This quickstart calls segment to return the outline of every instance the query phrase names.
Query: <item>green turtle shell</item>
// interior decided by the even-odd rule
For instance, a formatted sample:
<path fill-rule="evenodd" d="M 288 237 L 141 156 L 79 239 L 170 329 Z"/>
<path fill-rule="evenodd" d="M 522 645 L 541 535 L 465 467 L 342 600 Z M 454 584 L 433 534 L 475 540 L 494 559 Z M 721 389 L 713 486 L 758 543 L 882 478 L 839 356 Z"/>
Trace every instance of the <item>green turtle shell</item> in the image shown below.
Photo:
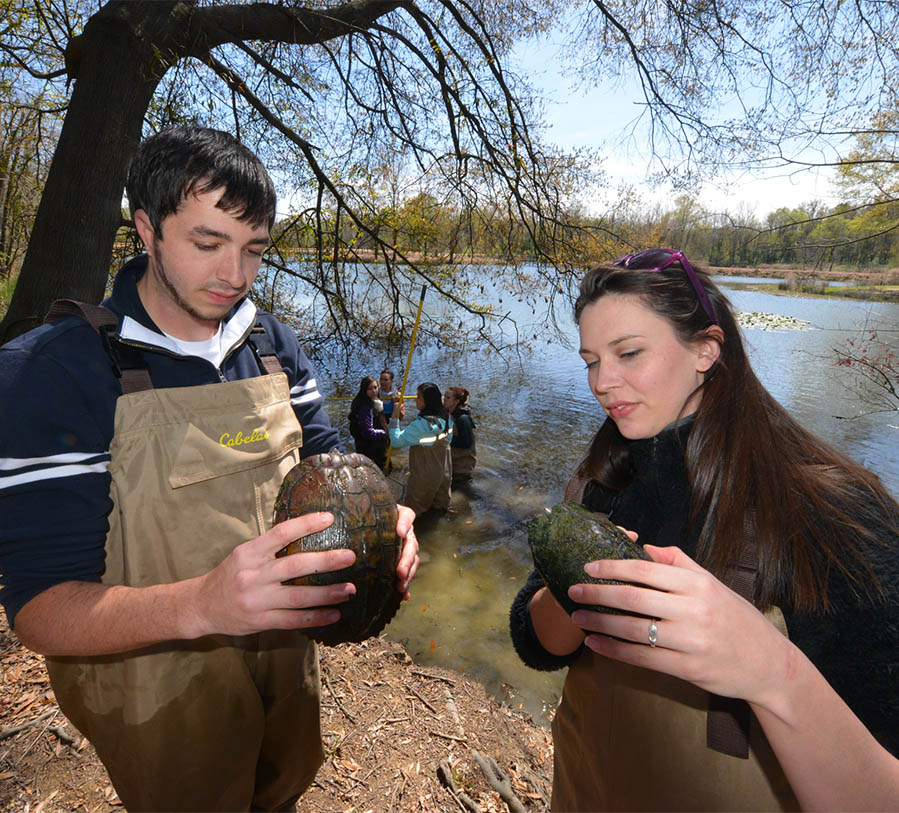
<path fill-rule="evenodd" d="M 528 540 L 535 565 L 553 596 L 569 614 L 579 607 L 568 595 L 568 590 L 573 584 L 587 583 L 620 584 L 620 581 L 592 578 L 584 570 L 585 563 L 601 559 L 637 559 L 650 560 L 640 544 L 631 540 L 626 534 L 604 515 L 592 512 L 578 503 L 564 502 L 546 510 L 545 514 L 530 521 L 528 525 Z M 617 614 L 618 610 L 590 605 L 588 608 Z"/>
<path fill-rule="evenodd" d="M 356 560 L 350 567 L 335 571 L 313 574 L 291 580 L 290 584 L 315 586 L 346 582 L 353 582 L 357 594 L 338 606 L 342 617 L 335 623 L 303 630 L 310 637 L 326 645 L 360 641 L 378 634 L 394 616 L 401 602 L 401 596 L 396 587 L 396 570 L 401 551 L 401 543 L 396 533 L 397 513 L 395 499 L 383 474 L 373 461 L 361 454 L 342 454 L 336 451 L 309 457 L 290 470 L 285 477 L 275 504 L 273 522 L 277 523 L 312 512 L 326 511 L 334 515 L 334 523 L 326 529 L 295 540 L 277 553 L 278 557 L 294 553 L 348 548 L 355 552 Z"/>

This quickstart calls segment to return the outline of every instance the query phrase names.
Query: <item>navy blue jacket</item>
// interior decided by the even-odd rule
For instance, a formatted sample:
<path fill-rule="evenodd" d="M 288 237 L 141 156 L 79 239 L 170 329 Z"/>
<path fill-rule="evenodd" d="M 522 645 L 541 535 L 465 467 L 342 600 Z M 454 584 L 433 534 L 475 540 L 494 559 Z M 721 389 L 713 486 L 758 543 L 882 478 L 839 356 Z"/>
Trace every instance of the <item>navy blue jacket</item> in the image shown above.
<path fill-rule="evenodd" d="M 39 592 L 67 580 L 99 581 L 104 569 L 108 515 L 111 510 L 109 464 L 116 401 L 121 393 L 120 381 L 96 331 L 80 317 L 67 317 L 35 329 L 0 348 L 0 598 L 12 627 L 17 611 Z M 246 337 L 257 319 L 262 322 L 289 380 L 292 404 L 303 429 L 302 456 L 325 452 L 338 445 L 338 433 L 330 426 L 311 366 L 292 331 L 270 314 L 259 312 L 247 298 L 236 306 L 225 322 L 223 342 L 231 348 L 219 369 L 205 359 L 180 355 L 148 316 L 139 298 L 136 285 L 148 265 L 146 254 L 129 261 L 118 273 L 111 296 L 103 303 L 119 316 L 121 338 L 141 348 L 155 388 L 190 386 L 251 378 L 262 374 Z"/>

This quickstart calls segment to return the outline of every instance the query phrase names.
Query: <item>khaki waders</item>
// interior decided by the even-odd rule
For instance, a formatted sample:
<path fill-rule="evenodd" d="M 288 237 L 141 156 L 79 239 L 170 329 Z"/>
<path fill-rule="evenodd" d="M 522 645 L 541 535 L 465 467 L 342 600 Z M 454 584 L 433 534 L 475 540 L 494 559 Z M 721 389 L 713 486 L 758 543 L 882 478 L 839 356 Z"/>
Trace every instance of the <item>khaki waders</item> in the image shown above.
<path fill-rule="evenodd" d="M 409 447 L 409 475 L 406 487 L 405 504 L 419 515 L 431 509 L 443 511 L 449 508 L 451 497 L 452 460 L 448 432 L 435 429 L 435 441 L 426 445 L 419 444 Z"/>
<path fill-rule="evenodd" d="M 320 733 L 318 656 L 315 645 L 298 631 L 273 631 L 242 637 L 210 636 L 193 641 L 168 642 L 133 652 L 103 657 L 47 659 L 52 682 L 61 710 L 94 745 L 128 811 L 224 810 L 277 809 L 289 804 L 311 783 L 323 758 Z M 303 435 L 290 404 L 286 375 L 281 373 L 226 383 L 135 392 L 118 398 L 110 467 L 112 503 L 103 583 L 140 587 L 200 576 L 218 564 L 238 545 L 270 529 L 273 506 L 283 476 L 298 460 Z"/>
<path fill-rule="evenodd" d="M 751 717 L 748 760 L 730 756 L 707 747 L 708 693 L 692 684 L 658 672 L 617 662 L 587 650 L 569 669 L 560 706 L 552 725 L 555 754 L 551 810 L 556 811 L 798 811 L 799 805 L 755 717 Z M 786 627 L 782 613 L 775 607 L 767 616 L 786 635 Z"/>

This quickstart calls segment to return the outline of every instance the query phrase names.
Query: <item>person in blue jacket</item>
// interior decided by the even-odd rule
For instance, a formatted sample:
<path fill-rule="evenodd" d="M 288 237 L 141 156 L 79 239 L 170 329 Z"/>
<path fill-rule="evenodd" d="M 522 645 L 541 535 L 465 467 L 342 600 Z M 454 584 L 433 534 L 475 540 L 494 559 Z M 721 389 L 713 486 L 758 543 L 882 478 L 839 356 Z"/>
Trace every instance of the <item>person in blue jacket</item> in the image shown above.
<path fill-rule="evenodd" d="M 403 430 L 399 422 L 405 417 L 405 404 L 399 403 L 397 407 L 397 416 L 390 421 L 390 443 L 395 447 L 410 447 L 409 458 L 409 474 L 405 502 L 418 516 L 430 510 L 445 511 L 449 508 L 451 497 L 452 462 L 450 448 L 453 429 L 452 419 L 443 404 L 441 389 L 435 383 L 422 383 L 416 391 L 416 405 L 420 414 Z"/>
<path fill-rule="evenodd" d="M 364 376 L 361 381 L 358 393 L 352 401 L 349 416 L 349 425 L 356 452 L 363 454 L 371 459 L 384 471 L 386 465 L 388 442 L 387 425 L 378 395 L 379 388 L 378 381 L 370 376 Z"/>
<path fill-rule="evenodd" d="M 247 297 L 268 246 L 277 203 L 273 183 L 258 157 L 226 132 L 190 125 L 165 130 L 142 142 L 132 162 L 126 187 L 135 226 L 147 252 L 122 267 L 104 307 L 71 303 L 53 310 L 67 313 L 0 348 L 0 594 L 11 628 L 25 646 L 45 656 L 58 706 L 94 746 L 127 810 L 287 810 L 312 781 L 323 758 L 320 729 L 318 655 L 302 629 L 336 621 L 354 585 L 292 586 L 286 581 L 314 572 L 344 569 L 355 559 L 349 549 L 275 557 L 287 543 L 332 524 L 331 513 L 311 513 L 272 526 L 273 506 L 284 475 L 302 458 L 328 452 L 337 445 L 312 368 L 293 331 Z M 404 539 L 396 586 L 404 596 L 418 563 L 411 512 L 401 507 L 396 531 Z"/>
<path fill-rule="evenodd" d="M 389 421 L 393 414 L 395 400 L 398 395 L 394 382 L 394 373 L 389 369 L 386 368 L 381 371 L 379 378 L 379 393 L 377 397 L 381 400 L 385 419 Z"/>

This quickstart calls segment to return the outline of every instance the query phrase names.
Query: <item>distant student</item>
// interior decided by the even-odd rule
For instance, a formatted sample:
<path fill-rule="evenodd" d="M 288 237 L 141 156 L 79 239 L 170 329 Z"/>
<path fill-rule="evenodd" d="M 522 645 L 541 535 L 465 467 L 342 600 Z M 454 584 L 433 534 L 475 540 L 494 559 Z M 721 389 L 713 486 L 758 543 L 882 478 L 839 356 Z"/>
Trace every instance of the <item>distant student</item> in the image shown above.
<path fill-rule="evenodd" d="M 399 395 L 394 385 L 394 374 L 390 369 L 385 369 L 381 371 L 379 379 L 379 392 L 378 396 L 382 402 L 384 416 L 389 421 L 393 414 L 395 398 Z"/>
<path fill-rule="evenodd" d="M 449 508 L 451 496 L 452 461 L 450 447 L 453 430 L 452 420 L 443 404 L 440 389 L 434 383 L 424 383 L 417 388 L 416 405 L 420 413 L 404 430 L 399 428 L 399 421 L 405 417 L 405 406 L 401 401 L 390 424 L 389 435 L 391 444 L 396 447 L 410 447 L 409 458 L 409 477 L 404 504 L 412 508 L 418 516 L 429 510 L 445 511 Z"/>
<path fill-rule="evenodd" d="M 352 402 L 349 416 L 349 428 L 355 444 L 355 451 L 372 459 L 383 471 L 386 466 L 388 441 L 387 424 L 378 395 L 378 382 L 374 377 L 366 376 L 361 379 L 359 390 Z"/>
<path fill-rule="evenodd" d="M 452 470 L 452 485 L 460 485 L 471 481 L 477 458 L 476 453 L 475 424 L 470 414 L 469 399 L 469 391 L 462 387 L 449 387 L 444 394 L 443 403 L 453 420 L 453 432 L 451 444 Z"/>

